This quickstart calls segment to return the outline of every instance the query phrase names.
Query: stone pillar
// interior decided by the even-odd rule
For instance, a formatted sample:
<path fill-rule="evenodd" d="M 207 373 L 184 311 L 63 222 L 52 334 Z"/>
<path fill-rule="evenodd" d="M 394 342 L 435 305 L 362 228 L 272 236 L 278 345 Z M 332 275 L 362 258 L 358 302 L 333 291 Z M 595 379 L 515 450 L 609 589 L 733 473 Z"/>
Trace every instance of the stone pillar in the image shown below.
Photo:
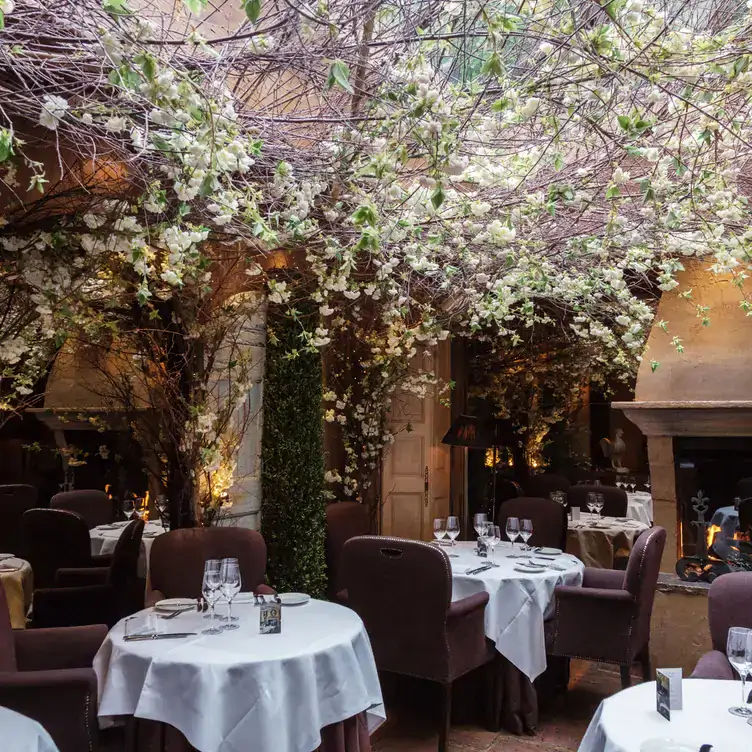
<path fill-rule="evenodd" d="M 680 546 L 681 542 L 678 538 L 678 509 L 676 493 L 673 441 L 671 436 L 648 436 L 648 451 L 651 479 L 651 490 L 654 508 L 654 524 L 666 528 L 667 538 L 661 565 L 661 571 L 671 573 L 675 571 L 675 564 L 680 555 Z"/>

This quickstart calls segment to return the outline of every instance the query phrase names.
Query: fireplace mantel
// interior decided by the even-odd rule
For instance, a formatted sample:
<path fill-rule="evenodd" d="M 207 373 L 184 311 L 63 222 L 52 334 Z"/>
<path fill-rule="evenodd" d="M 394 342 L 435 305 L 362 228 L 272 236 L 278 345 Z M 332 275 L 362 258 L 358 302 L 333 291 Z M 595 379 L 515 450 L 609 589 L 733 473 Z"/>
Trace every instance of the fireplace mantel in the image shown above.
<path fill-rule="evenodd" d="M 752 401 L 636 401 L 611 403 L 613 408 L 621 410 L 627 418 L 637 425 L 645 436 L 752 436 Z"/>

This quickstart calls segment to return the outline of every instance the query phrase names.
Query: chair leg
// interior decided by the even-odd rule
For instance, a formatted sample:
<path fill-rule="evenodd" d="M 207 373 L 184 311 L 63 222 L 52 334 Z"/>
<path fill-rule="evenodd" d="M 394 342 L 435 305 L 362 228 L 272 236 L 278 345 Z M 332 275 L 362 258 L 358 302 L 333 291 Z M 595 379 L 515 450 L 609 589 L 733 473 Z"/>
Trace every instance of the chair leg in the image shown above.
<path fill-rule="evenodd" d="M 631 672 L 630 674 L 631 664 L 622 664 L 620 667 L 622 689 L 630 688 L 631 684 Z"/>
<path fill-rule="evenodd" d="M 451 711 L 452 685 L 450 683 L 441 685 L 441 725 L 439 731 L 438 752 L 447 752 L 448 739 L 451 725 Z"/>
<path fill-rule="evenodd" d="M 644 682 L 648 682 L 652 680 L 652 669 L 650 660 L 649 643 L 647 643 L 638 656 L 638 661 L 640 662 L 642 669 L 642 677 Z"/>

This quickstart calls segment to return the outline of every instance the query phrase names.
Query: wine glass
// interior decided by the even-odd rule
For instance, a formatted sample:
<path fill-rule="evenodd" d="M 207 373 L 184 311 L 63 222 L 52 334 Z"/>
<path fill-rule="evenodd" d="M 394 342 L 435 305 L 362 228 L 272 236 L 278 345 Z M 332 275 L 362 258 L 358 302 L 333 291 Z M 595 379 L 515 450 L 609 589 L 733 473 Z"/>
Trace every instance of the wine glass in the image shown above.
<path fill-rule="evenodd" d="M 221 634 L 222 630 L 220 626 L 215 626 L 215 606 L 216 602 L 220 596 L 221 574 L 221 562 L 217 559 L 206 560 L 202 588 L 202 592 L 204 597 L 210 606 L 210 626 L 202 631 L 202 634 L 211 635 Z"/>
<path fill-rule="evenodd" d="M 602 511 L 605 505 L 604 495 L 600 493 L 596 495 L 595 511 L 597 512 L 599 521 L 602 519 Z"/>
<path fill-rule="evenodd" d="M 587 494 L 586 501 L 586 505 L 589 512 L 593 515 L 595 511 L 595 507 L 597 503 L 597 494 L 591 492 Z"/>
<path fill-rule="evenodd" d="M 550 493 L 550 499 L 556 502 L 563 506 L 566 506 L 566 494 L 560 490 L 556 490 Z"/>
<path fill-rule="evenodd" d="M 489 523 L 486 535 L 486 542 L 491 553 L 491 557 L 493 560 L 495 547 L 501 542 L 501 532 L 499 527 Z"/>
<path fill-rule="evenodd" d="M 241 577 L 237 558 L 229 558 L 221 560 L 220 577 L 220 589 L 228 603 L 228 613 L 227 622 L 221 626 L 223 630 L 233 630 L 238 628 L 237 624 L 232 622 L 238 622 L 238 617 L 232 615 L 232 600 L 240 590 L 241 586 Z"/>
<path fill-rule="evenodd" d="M 487 521 L 481 521 L 477 523 L 476 531 L 478 535 L 479 542 L 483 545 L 487 545 L 487 536 L 489 531 L 490 523 Z"/>
<path fill-rule="evenodd" d="M 636 481 L 634 477 L 630 478 L 629 486 L 631 493 L 634 493 L 636 488 Z"/>
<path fill-rule="evenodd" d="M 437 543 L 440 543 L 445 536 L 447 531 L 446 528 L 446 521 L 442 518 L 436 518 L 433 522 L 433 533 Z"/>
<path fill-rule="evenodd" d="M 155 504 L 156 507 L 163 525 L 165 524 L 167 517 L 169 506 L 167 497 L 163 494 L 159 494 L 156 499 Z"/>
<path fill-rule="evenodd" d="M 616 482 L 616 486 L 621 489 L 625 486 L 624 482 L 620 480 L 617 480 Z"/>
<path fill-rule="evenodd" d="M 127 520 L 134 519 L 135 510 L 135 506 L 133 498 L 127 498 L 123 500 L 123 512 Z"/>
<path fill-rule="evenodd" d="M 649 493 L 651 485 L 651 481 L 650 476 L 648 476 L 646 481 L 644 484 L 645 487 L 648 493 Z"/>
<path fill-rule="evenodd" d="M 505 530 L 507 536 L 511 543 L 512 550 L 514 550 L 514 543 L 520 534 L 520 523 L 518 517 L 511 517 L 507 518 Z"/>
<path fill-rule="evenodd" d="M 473 523 L 476 534 L 480 537 L 480 528 L 482 524 L 487 522 L 487 513 L 476 513 L 473 519 Z"/>
<path fill-rule="evenodd" d="M 529 519 L 521 519 L 520 522 L 520 526 L 519 535 L 525 545 L 524 546 L 524 550 L 530 550 L 530 546 L 527 544 L 533 533 L 533 522 Z"/>
<path fill-rule="evenodd" d="M 742 688 L 742 706 L 729 708 L 730 713 L 739 717 L 752 718 L 752 710 L 746 706 L 746 696 L 745 685 L 747 676 L 752 670 L 752 630 L 739 627 L 731 627 L 728 632 L 726 653 L 729 661 L 741 678 Z"/>
<path fill-rule="evenodd" d="M 459 536 L 460 532 L 460 526 L 458 517 L 454 516 L 449 516 L 447 519 L 446 528 L 446 532 L 451 542 L 452 548 L 455 544 L 455 539 Z"/>

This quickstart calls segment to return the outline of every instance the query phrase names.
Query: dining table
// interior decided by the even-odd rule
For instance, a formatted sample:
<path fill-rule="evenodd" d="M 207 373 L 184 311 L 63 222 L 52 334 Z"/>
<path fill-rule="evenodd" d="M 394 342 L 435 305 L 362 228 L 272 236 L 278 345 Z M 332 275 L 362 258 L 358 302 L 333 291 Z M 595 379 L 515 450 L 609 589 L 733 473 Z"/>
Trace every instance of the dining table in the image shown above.
<path fill-rule="evenodd" d="M 8 708 L 0 706 L 0 749 L 10 752 L 59 752 L 58 748 L 49 734 L 39 722 Z"/>
<path fill-rule="evenodd" d="M 537 696 L 532 683 L 547 669 L 544 628 L 544 621 L 552 616 L 554 608 L 554 590 L 559 585 L 581 585 L 585 566 L 574 556 L 555 549 L 541 549 L 523 550 L 523 545 L 501 542 L 487 558 L 476 554 L 476 543 L 464 541 L 444 549 L 449 556 L 452 573 L 452 600 L 458 600 L 482 592 L 488 592 L 489 598 L 484 617 L 485 634 L 494 644 L 497 652 L 496 667 L 495 712 L 497 725 L 517 734 L 533 732 L 537 725 L 538 715 Z M 491 565 L 482 572 L 475 572 L 480 566 Z"/>
<path fill-rule="evenodd" d="M 31 566 L 29 562 L 11 554 L 0 554 L 0 580 L 5 592 L 12 629 L 26 629 L 26 618 L 33 595 L 33 575 Z"/>
<path fill-rule="evenodd" d="M 578 558 L 588 567 L 612 569 L 617 559 L 628 558 L 635 541 L 644 530 L 649 529 L 650 525 L 633 519 L 629 517 L 617 518 L 582 512 L 578 520 L 570 520 L 568 526 L 566 550 Z"/>
<path fill-rule="evenodd" d="M 126 520 L 98 526 L 93 528 L 89 531 L 91 543 L 91 555 L 107 555 L 112 553 L 125 527 L 130 523 Z M 149 561 L 151 546 L 155 538 L 167 532 L 161 522 L 145 522 L 142 538 L 141 552 L 138 564 L 138 573 L 140 577 L 148 578 Z"/>
<path fill-rule="evenodd" d="M 377 671 L 368 635 L 358 614 L 338 604 L 311 599 L 301 605 L 281 605 L 281 631 L 275 635 L 260 633 L 260 608 L 251 594 L 241 594 L 232 606 L 240 628 L 215 635 L 201 634 L 209 623 L 195 607 L 168 620 L 148 609 L 138 615 L 157 623 L 157 634 L 180 633 L 187 637 L 126 640 L 126 619 L 113 626 L 93 662 L 99 689 L 99 716 L 103 724 L 118 716 L 131 716 L 171 725 L 199 752 L 235 752 L 252 749 L 256 752 L 369 752 L 368 737 L 386 718 Z M 346 728 L 354 723 L 361 725 L 355 741 Z"/>
<path fill-rule="evenodd" d="M 682 710 L 671 710 L 669 721 L 656 711 L 656 682 L 643 683 L 624 690 L 604 700 L 597 709 L 579 746 L 579 752 L 680 752 L 698 752 L 703 745 L 712 745 L 712 752 L 749 752 L 752 748 L 752 727 L 743 719 L 730 714 L 727 708 L 739 705 L 741 698 L 741 685 L 739 681 L 695 679 L 684 679 L 682 683 Z"/>

